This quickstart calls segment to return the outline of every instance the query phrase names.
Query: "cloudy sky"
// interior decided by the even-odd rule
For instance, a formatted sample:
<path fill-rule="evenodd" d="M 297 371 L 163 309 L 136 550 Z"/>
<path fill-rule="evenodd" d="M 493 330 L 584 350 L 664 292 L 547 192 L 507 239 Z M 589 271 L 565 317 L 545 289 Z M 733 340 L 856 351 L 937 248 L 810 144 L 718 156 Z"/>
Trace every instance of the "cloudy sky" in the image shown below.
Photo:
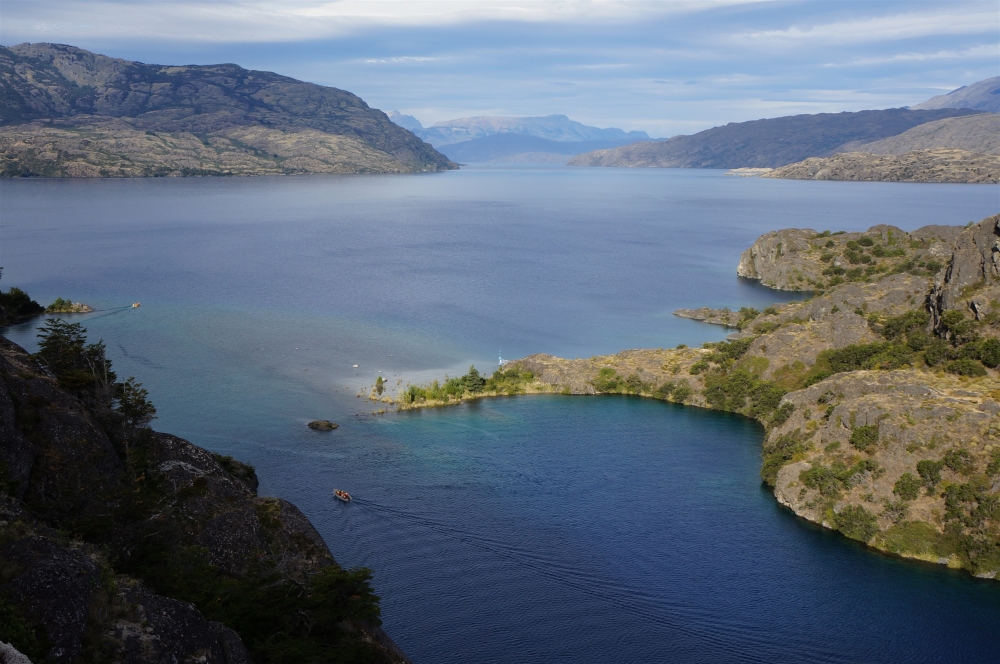
<path fill-rule="evenodd" d="M 645 130 L 655 137 L 686 133 L 729 122 L 792 114 L 895 107 L 913 104 L 959 86 L 1000 74 L 1000 5 L 997 1 L 845 0 L 659 0 L 640 2 L 611 0 L 343 0 L 335 1 L 3 0 L 0 10 L 0 44 L 45 41 L 66 43 L 117 57 L 166 64 L 234 63 L 353 91 L 374 107 L 413 114 L 425 124 L 470 115 L 541 115 L 562 113 L 588 124 Z"/>

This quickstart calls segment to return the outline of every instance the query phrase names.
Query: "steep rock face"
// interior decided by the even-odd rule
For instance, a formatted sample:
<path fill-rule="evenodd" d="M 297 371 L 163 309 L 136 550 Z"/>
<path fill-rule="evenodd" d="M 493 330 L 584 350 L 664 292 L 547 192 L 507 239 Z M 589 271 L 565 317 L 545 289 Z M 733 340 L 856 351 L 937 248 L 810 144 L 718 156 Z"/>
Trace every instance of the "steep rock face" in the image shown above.
<path fill-rule="evenodd" d="M 803 290 L 822 291 L 846 282 L 869 283 L 881 280 L 885 274 L 903 273 L 932 276 L 944 269 L 944 261 L 950 259 L 953 243 L 961 232 L 959 227 L 928 226 L 909 233 L 893 226 L 877 225 L 862 233 L 818 233 L 810 229 L 785 229 L 764 234 L 741 254 L 737 275 L 760 280 L 764 285 L 780 290 Z"/>
<path fill-rule="evenodd" d="M 997 306 L 993 303 L 1000 297 L 1000 215 L 995 215 L 967 228 L 957 240 L 951 261 L 942 283 L 936 290 L 933 297 L 938 313 L 952 309 L 961 309 L 969 311 L 979 319 Z"/>
<path fill-rule="evenodd" d="M 350 597 L 325 600 L 337 607 L 368 592 L 348 571 L 340 570 L 319 533 L 295 506 L 281 499 L 257 496 L 254 470 L 231 458 L 218 456 L 175 436 L 144 430 L 116 430 L 111 415 L 92 412 L 90 403 L 67 392 L 21 348 L 0 337 L 0 571 L 0 610 L 7 601 L 26 627 L 17 633 L 22 640 L 32 624 L 39 638 L 25 642 L 37 650 L 45 640 L 50 661 L 74 661 L 84 650 L 101 661 L 132 662 L 202 661 L 235 664 L 251 661 L 243 641 L 264 649 L 255 611 L 275 622 L 299 615 L 308 618 L 315 593 L 345 592 Z M 408 662 L 377 624 L 377 608 L 355 619 L 349 605 L 323 638 L 374 662 Z M 306 630 L 286 648 L 314 648 Z M 288 626 L 265 624 L 263 629 L 302 629 L 294 619 Z M 211 617 L 233 618 L 241 634 Z M 314 579 L 321 577 L 327 590 L 314 588 Z M 266 605 L 277 600 L 288 604 L 284 609 Z"/>

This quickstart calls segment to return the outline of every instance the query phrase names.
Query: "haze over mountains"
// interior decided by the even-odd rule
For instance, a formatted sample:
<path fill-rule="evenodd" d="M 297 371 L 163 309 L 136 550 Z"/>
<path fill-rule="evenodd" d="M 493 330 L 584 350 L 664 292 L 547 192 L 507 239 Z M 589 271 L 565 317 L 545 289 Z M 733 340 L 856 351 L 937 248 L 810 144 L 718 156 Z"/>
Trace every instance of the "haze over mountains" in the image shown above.
<path fill-rule="evenodd" d="M 650 139 L 645 131 L 626 131 L 616 128 L 601 128 L 588 126 L 562 115 L 525 117 L 480 116 L 444 121 L 425 128 L 415 117 L 391 111 L 387 114 L 391 120 L 410 130 L 453 160 L 461 162 L 484 162 L 491 161 L 564 163 L 570 156 L 598 149 L 613 147 Z"/>

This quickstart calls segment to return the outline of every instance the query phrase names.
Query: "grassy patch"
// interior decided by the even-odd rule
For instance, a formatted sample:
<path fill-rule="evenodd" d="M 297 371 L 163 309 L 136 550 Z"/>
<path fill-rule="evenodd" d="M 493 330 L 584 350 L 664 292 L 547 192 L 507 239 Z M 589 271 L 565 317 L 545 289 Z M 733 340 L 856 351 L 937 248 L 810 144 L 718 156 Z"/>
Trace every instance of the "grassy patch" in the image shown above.
<path fill-rule="evenodd" d="M 933 555 L 937 557 L 946 557 L 950 554 L 941 535 L 931 524 L 920 521 L 905 521 L 894 525 L 888 529 L 880 536 L 881 544 L 887 551 L 898 554 L 925 555 Z"/>

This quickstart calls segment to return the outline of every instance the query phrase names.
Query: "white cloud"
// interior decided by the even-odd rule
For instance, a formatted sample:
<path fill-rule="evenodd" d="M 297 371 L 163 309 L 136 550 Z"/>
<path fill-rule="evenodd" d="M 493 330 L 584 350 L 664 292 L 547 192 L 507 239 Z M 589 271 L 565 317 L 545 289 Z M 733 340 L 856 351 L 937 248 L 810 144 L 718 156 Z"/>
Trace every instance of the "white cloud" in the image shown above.
<path fill-rule="evenodd" d="M 1000 44 L 985 44 L 961 50 L 940 50 L 932 52 L 913 52 L 890 54 L 879 56 L 852 59 L 842 63 L 829 63 L 822 65 L 826 67 L 836 67 L 865 66 L 915 62 L 949 60 L 969 60 L 985 58 L 1000 58 Z"/>
<path fill-rule="evenodd" d="M 2 34 L 33 41 L 55 39 L 78 42 L 89 39 L 228 42 L 278 42 L 342 37 L 360 29 L 382 26 L 452 26 L 472 22 L 555 23 L 628 23 L 648 17 L 693 13 L 723 6 L 766 2 L 770 0 L 347 0 L 334 1 L 302 0 L 267 1 L 263 0 L 150 0 L 145 2 L 105 0 L 4 0 Z"/>
<path fill-rule="evenodd" d="M 748 45 L 777 46 L 807 43 L 818 44 L 844 44 L 864 42 L 880 42 L 936 36 L 992 33 L 996 35 L 999 15 L 994 3 L 992 11 L 983 9 L 981 2 L 976 9 L 956 4 L 949 11 L 912 13 L 860 18 L 856 20 L 825 23 L 804 27 L 794 25 L 787 28 L 746 32 L 734 37 L 739 41 Z"/>

